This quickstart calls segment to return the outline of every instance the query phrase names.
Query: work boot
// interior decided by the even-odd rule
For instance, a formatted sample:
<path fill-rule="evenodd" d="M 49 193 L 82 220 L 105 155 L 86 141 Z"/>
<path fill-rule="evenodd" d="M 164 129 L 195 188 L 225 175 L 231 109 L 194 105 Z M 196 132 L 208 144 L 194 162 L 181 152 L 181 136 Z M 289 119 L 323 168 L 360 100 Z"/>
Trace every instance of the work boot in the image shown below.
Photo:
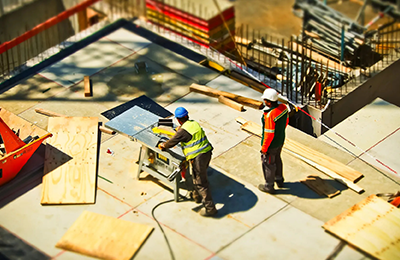
<path fill-rule="evenodd" d="M 264 186 L 266 185 L 260 184 L 258 187 L 259 190 L 263 192 L 271 194 L 275 194 L 275 189 L 268 189 Z"/>
<path fill-rule="evenodd" d="M 211 210 L 206 210 L 206 208 L 202 208 L 199 213 L 201 216 L 206 217 L 210 217 L 215 215 L 219 212 L 218 211 L 215 207 Z"/>
<path fill-rule="evenodd" d="M 198 192 L 195 190 L 193 191 L 191 191 L 190 194 L 190 198 L 194 200 L 196 204 L 197 203 L 198 204 L 202 202 L 202 199 Z"/>
<path fill-rule="evenodd" d="M 279 188 L 283 188 L 284 186 L 284 181 L 282 180 L 277 180 L 279 181 L 275 181 L 275 182 Z"/>

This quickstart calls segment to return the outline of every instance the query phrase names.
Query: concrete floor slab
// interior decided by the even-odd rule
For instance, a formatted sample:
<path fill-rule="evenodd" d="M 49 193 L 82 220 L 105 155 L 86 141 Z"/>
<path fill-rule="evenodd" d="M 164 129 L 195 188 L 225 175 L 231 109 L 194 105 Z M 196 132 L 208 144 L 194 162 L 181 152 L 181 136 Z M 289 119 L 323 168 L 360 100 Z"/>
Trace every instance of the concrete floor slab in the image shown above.
<path fill-rule="evenodd" d="M 135 259 L 170 259 L 170 253 L 164 235 L 151 214 L 144 213 L 136 209 L 135 209 L 122 217 L 121 219 L 137 223 L 146 224 L 155 228 L 143 245 L 138 251 L 134 258 Z M 163 229 L 171 247 L 175 259 L 207 259 L 212 253 L 211 251 L 196 242 L 189 237 L 187 237 L 181 233 L 181 230 L 176 230 L 162 224 Z M 157 220 L 159 220 L 162 208 L 169 207 L 168 203 L 167 205 L 162 205 L 154 211 Z M 177 218 L 176 221 L 180 222 Z M 172 214 L 176 214 L 173 211 Z"/>
<path fill-rule="evenodd" d="M 64 88 L 56 83 L 42 77 L 38 75 L 36 75 L 5 91 L 0 95 L 0 107 L 5 109 L 17 115 L 28 109 L 33 106 L 51 97 L 64 90 Z"/>
<path fill-rule="evenodd" d="M 109 66 L 125 57 L 132 54 L 132 51 L 120 45 L 105 38 L 102 38 L 69 56 L 40 72 L 40 75 L 56 82 L 64 87 L 68 87 L 82 81 L 84 76 L 90 76 Z"/>
<path fill-rule="evenodd" d="M 200 210 L 199 206 L 192 201 L 188 202 L 180 202 L 178 203 L 172 202 L 167 205 L 163 205 L 157 208 L 155 215 L 158 220 L 161 224 L 179 232 L 184 236 L 200 245 L 208 250 L 215 252 L 231 242 L 234 238 L 238 237 L 250 228 L 234 219 L 225 217 L 221 218 L 205 218 L 199 215 L 196 211 Z M 173 194 L 168 191 L 164 191 L 159 194 L 137 208 L 137 210 L 147 215 L 151 215 L 152 209 L 159 203 L 173 199 Z M 215 230 L 218 230 L 218 239 L 214 239 L 216 238 Z"/>
<path fill-rule="evenodd" d="M 209 180 L 213 188 L 213 199 L 219 209 L 218 215 L 230 217 L 244 224 L 249 227 L 254 227 L 264 220 L 267 217 L 272 215 L 288 204 L 274 196 L 263 193 L 251 184 L 230 174 L 219 168 L 213 165 L 209 169 Z"/>
<path fill-rule="evenodd" d="M 42 188 L 42 184 L 28 192 L 11 203 L 2 208 L 0 212 L 0 222 L 3 226 L 40 250 L 51 256 L 57 256 L 62 250 L 55 248 L 56 243 L 80 215 L 85 209 L 97 213 L 115 217 L 119 217 L 132 208 L 103 192 L 97 191 L 96 204 L 92 205 L 66 205 L 42 206 L 40 203 Z M 77 253 L 74 259 L 80 259 Z M 37 238 L 40 233 L 40 239 Z"/>
<path fill-rule="evenodd" d="M 137 52 L 141 55 L 143 55 L 152 60 L 167 67 L 177 73 L 193 80 L 199 84 L 205 84 L 215 78 L 219 75 L 219 73 L 203 66 L 182 56 L 162 47 L 154 43 Z"/>
<path fill-rule="evenodd" d="M 189 87 L 194 81 L 171 70 L 163 65 L 151 60 L 143 55 L 134 54 L 128 58 L 121 61 L 105 69 L 91 77 L 93 92 L 93 97 L 84 97 L 84 86 L 83 82 L 71 87 L 72 91 L 79 93 L 79 96 L 84 102 L 89 100 L 98 102 L 109 108 L 112 108 L 142 95 L 145 95 L 162 105 L 166 105 L 176 100 L 185 95 L 189 92 Z M 148 73 L 138 74 L 135 68 L 135 63 L 144 62 L 148 65 Z"/>
<path fill-rule="evenodd" d="M 115 42 L 134 52 L 136 52 L 143 48 L 147 46 L 152 43 L 150 41 L 123 28 L 121 28 L 105 36 L 108 40 Z"/>
<path fill-rule="evenodd" d="M 399 128 L 400 124 L 400 108 L 379 98 L 378 98 L 361 109 L 334 127 L 333 130 L 341 135 L 356 146 L 354 146 L 331 131 L 329 131 L 319 137 L 319 139 L 343 150 L 347 150 L 356 155 L 361 155 L 363 151 L 367 150 Z M 384 161 L 383 158 L 380 159 Z"/>
<path fill-rule="evenodd" d="M 287 206 L 273 216 L 245 234 L 239 239 L 220 251 L 217 255 L 227 259 L 243 259 L 243 252 L 246 252 L 246 259 L 326 259 L 340 241 L 340 240 L 325 232 L 322 228 L 323 222 L 316 219 L 291 206 Z M 363 255 L 352 249 L 348 248 L 340 253 L 344 259 L 361 259 Z"/>
<path fill-rule="evenodd" d="M 19 115 L 23 118 L 31 122 L 44 129 L 47 129 L 48 119 L 50 117 L 35 112 L 35 108 L 42 108 L 54 112 L 68 116 L 85 117 L 98 117 L 99 122 L 105 122 L 109 120 L 100 114 L 107 109 L 107 108 L 98 103 L 87 101 L 84 106 L 78 94 L 67 89 L 55 96 L 30 108 Z"/>
<path fill-rule="evenodd" d="M 374 146 L 368 150 L 368 154 L 363 154 L 359 157 L 363 160 L 384 171 L 389 173 L 398 180 L 400 180 L 400 162 L 398 159 L 398 153 L 400 141 L 400 126 L 399 128 L 379 142 Z"/>

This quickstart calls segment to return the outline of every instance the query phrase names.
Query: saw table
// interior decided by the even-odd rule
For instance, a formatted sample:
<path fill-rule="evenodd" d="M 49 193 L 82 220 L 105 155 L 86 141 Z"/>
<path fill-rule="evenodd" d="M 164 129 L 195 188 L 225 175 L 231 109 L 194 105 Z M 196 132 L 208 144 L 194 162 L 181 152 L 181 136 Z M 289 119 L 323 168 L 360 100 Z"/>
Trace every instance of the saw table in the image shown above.
<path fill-rule="evenodd" d="M 158 143 L 168 141 L 168 136 L 158 133 L 154 133 L 152 129 L 158 126 L 158 122 L 162 118 L 152 113 L 137 106 L 135 106 L 104 124 L 109 128 L 128 137 L 133 141 L 139 142 L 141 145 L 138 162 L 139 165 L 137 175 L 139 181 L 142 170 L 173 188 L 175 201 L 179 201 L 179 189 L 193 190 L 191 175 L 187 171 L 183 180 L 181 172 L 185 170 L 186 160 L 180 144 L 172 148 L 163 151 L 158 148 Z"/>

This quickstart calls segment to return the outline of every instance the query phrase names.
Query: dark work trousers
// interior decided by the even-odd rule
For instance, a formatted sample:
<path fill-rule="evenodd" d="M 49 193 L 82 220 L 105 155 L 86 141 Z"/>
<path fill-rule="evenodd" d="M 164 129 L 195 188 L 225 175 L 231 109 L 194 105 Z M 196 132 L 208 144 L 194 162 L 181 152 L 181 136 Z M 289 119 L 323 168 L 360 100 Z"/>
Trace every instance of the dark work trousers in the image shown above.
<path fill-rule="evenodd" d="M 277 181 L 284 181 L 283 174 L 282 172 L 283 168 L 281 156 L 282 146 L 279 147 L 270 149 L 269 148 L 266 154 L 261 154 L 262 167 L 264 176 L 266 182 L 265 184 L 265 188 L 269 190 L 274 190 L 274 182 Z"/>
<path fill-rule="evenodd" d="M 208 212 L 215 209 L 215 205 L 212 199 L 211 192 L 209 185 L 207 174 L 207 169 L 209 165 L 212 155 L 212 151 L 208 151 L 208 152 L 200 154 L 191 161 L 193 178 L 193 182 L 195 190 L 197 191 L 202 198 L 202 203 Z"/>

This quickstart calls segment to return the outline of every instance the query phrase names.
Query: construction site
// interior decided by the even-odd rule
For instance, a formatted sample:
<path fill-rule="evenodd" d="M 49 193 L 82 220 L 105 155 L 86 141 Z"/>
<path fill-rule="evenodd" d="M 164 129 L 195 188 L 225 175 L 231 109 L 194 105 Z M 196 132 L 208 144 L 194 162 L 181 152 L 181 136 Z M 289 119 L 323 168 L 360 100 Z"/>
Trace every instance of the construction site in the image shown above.
<path fill-rule="evenodd" d="M 333 260 L 400 259 L 400 0 L 50 0 L 0 0 L 0 259 L 40 260 L 45 259 L 208 259 L 316 259 Z M 205 208 L 191 196 L 195 186 L 192 165 L 183 142 L 171 148 L 161 149 L 159 144 L 174 138 L 180 122 L 176 115 L 179 107 L 186 108 L 190 119 L 199 123 L 213 148 L 207 176 L 217 213 L 207 218 L 200 212 Z M 282 153 L 284 183 L 272 193 L 264 192 L 259 185 L 265 183 L 260 152 L 266 129 L 262 120 L 266 104 L 262 97 L 265 90 L 271 88 L 279 93 L 279 104 L 285 104 L 288 112 L 288 123 Z"/>

